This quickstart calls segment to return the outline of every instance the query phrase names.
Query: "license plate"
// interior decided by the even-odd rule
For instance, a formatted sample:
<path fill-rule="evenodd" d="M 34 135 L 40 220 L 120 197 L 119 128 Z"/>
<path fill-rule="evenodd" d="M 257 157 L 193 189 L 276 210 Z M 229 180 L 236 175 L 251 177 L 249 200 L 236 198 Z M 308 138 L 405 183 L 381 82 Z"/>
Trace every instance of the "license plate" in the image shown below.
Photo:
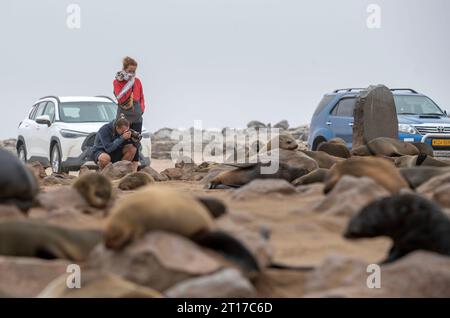
<path fill-rule="evenodd" d="M 433 139 L 432 142 L 432 146 L 450 146 L 450 139 Z"/>

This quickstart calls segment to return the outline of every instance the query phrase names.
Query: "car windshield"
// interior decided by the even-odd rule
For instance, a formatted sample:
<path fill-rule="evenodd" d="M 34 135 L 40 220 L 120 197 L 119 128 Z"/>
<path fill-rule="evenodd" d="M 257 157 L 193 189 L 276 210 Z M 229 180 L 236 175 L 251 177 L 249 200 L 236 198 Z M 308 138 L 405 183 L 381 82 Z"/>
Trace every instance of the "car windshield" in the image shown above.
<path fill-rule="evenodd" d="M 404 95 L 394 95 L 394 98 L 396 106 L 397 114 L 402 115 L 435 115 L 444 116 L 444 114 L 440 108 L 430 99 L 424 96 Z"/>
<path fill-rule="evenodd" d="M 61 121 L 66 122 L 74 123 L 89 122 L 108 122 L 114 120 L 116 116 L 117 112 L 117 105 L 113 103 L 107 102 L 65 102 L 60 104 L 60 117 Z"/>

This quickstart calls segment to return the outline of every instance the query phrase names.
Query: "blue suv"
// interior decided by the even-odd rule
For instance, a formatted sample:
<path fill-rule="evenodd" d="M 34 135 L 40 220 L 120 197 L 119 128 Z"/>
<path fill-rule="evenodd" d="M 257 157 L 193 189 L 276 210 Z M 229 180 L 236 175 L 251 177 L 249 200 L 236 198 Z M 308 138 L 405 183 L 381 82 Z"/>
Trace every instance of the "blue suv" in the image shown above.
<path fill-rule="evenodd" d="M 398 139 L 407 142 L 423 142 L 431 144 L 437 156 L 450 156 L 450 119 L 447 114 L 428 97 L 411 89 L 391 89 L 394 97 L 397 112 L 399 127 Z M 340 137 L 346 141 L 348 147 L 351 148 L 352 144 L 353 124 L 353 112 L 355 104 L 361 88 L 351 88 L 347 89 L 339 89 L 330 94 L 325 95 L 317 107 L 311 121 L 308 142 L 308 148 L 315 151 L 320 143 L 336 137 Z"/>

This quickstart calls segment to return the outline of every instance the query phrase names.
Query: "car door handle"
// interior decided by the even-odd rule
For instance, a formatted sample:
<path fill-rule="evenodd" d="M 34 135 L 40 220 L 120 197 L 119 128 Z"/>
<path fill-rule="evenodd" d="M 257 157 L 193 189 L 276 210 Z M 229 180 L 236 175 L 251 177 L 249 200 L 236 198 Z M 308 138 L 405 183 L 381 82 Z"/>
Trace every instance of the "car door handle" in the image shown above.
<path fill-rule="evenodd" d="M 348 124 L 350 127 L 353 127 L 354 123 L 352 122 Z"/>
<path fill-rule="evenodd" d="M 326 125 L 330 126 L 331 124 L 332 126 L 332 122 L 328 121 L 327 120 Z"/>

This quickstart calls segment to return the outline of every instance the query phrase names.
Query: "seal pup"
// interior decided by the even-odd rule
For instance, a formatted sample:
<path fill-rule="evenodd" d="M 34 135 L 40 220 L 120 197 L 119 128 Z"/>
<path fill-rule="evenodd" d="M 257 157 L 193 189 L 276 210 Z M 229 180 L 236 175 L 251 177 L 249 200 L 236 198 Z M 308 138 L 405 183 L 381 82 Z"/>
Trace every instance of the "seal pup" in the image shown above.
<path fill-rule="evenodd" d="M 298 148 L 298 144 L 295 139 L 291 134 L 287 133 L 281 133 L 277 136 L 272 138 L 259 152 L 263 153 L 272 150 L 277 149 L 294 150 Z M 275 140 L 279 141 L 278 142 L 278 147 L 276 147 L 276 148 L 271 145 L 276 144 Z"/>
<path fill-rule="evenodd" d="M 393 242 L 392 247 L 387 258 L 383 263 L 388 263 L 393 262 L 411 252 L 417 250 L 426 250 L 450 256 L 450 220 L 440 209 L 437 205 L 426 199 L 415 194 L 398 194 L 387 198 L 383 198 L 369 204 L 350 220 L 344 236 L 349 239 L 370 238 L 381 236 L 386 236 L 391 238 Z"/>
<path fill-rule="evenodd" d="M 117 184 L 118 188 L 125 191 L 129 190 L 133 190 L 149 184 L 155 182 L 155 181 L 152 176 L 144 172 L 134 172 L 129 174 L 128 174 L 122 178 L 112 182 L 115 184 Z"/>
<path fill-rule="evenodd" d="M 214 218 L 225 214 L 225 208 L 211 198 L 198 198 L 184 192 L 177 191 L 169 187 L 160 185 L 149 185 L 120 199 L 115 205 L 107 221 L 104 233 L 104 243 L 107 248 L 119 251 L 132 242 L 142 237 L 148 232 L 158 230 L 171 232 L 191 239 L 202 246 L 209 247 L 222 253 L 227 257 L 238 262 L 242 267 L 258 271 L 260 268 L 255 258 L 243 244 L 231 235 L 215 228 Z M 213 213 L 208 209 L 214 209 Z"/>
<path fill-rule="evenodd" d="M 12 204 L 16 206 L 25 213 L 33 206 L 35 197 L 39 190 L 38 183 L 33 173 L 15 156 L 6 150 L 0 149 L 0 204 Z"/>
<path fill-rule="evenodd" d="M 345 160 L 344 158 L 333 156 L 323 151 L 316 151 L 300 150 L 300 152 L 301 152 L 312 158 L 318 163 L 318 167 L 321 168 L 330 169 L 335 163 L 340 162 Z"/>
<path fill-rule="evenodd" d="M 386 189 L 392 193 L 398 192 L 403 188 L 409 188 L 409 185 L 392 162 L 386 159 L 377 157 L 353 157 L 341 162 L 335 164 L 330 170 L 325 180 L 325 185 L 324 192 L 327 193 L 331 191 L 343 175 L 350 175 L 356 177 L 364 177 L 362 176 L 370 177 Z"/>
<path fill-rule="evenodd" d="M 351 157 L 351 155 L 350 151 L 347 147 L 345 141 L 340 138 L 334 138 L 329 141 L 324 142 L 320 143 L 318 147 L 317 146 L 317 151 L 322 151 L 336 157 L 344 158 L 345 159 Z"/>
<path fill-rule="evenodd" d="M 66 259 L 76 261 L 84 261 L 94 246 L 101 242 L 102 236 L 101 231 L 91 230 L 77 230 L 39 222 L 26 220 L 11 220 L 7 219 L 0 222 L 0 255 L 23 257 L 34 257 L 46 259 Z"/>
<path fill-rule="evenodd" d="M 77 190 L 90 205 L 96 208 L 105 208 L 108 204 L 112 196 L 112 185 L 108 178 L 96 172 L 90 172 L 82 175 L 73 183 L 72 187 Z"/>
<path fill-rule="evenodd" d="M 298 178 L 291 182 L 294 186 L 311 184 L 313 183 L 317 183 L 324 182 L 324 181 L 326 177 L 329 172 L 329 169 L 319 168 L 299 178 Z"/>

